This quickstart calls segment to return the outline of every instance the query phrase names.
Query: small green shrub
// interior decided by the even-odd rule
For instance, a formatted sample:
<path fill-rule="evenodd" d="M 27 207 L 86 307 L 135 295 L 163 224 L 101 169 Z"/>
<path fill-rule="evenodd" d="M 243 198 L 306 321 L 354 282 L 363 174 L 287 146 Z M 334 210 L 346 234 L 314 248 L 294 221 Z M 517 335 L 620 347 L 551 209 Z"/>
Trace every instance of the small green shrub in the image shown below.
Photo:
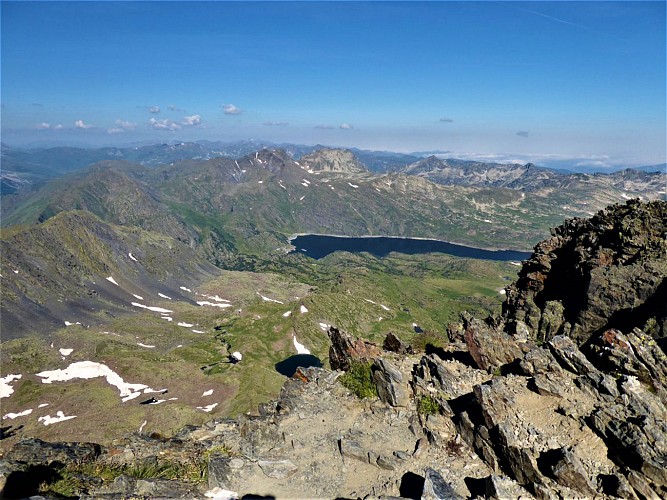
<path fill-rule="evenodd" d="M 353 392 L 358 398 L 373 398 L 377 396 L 377 391 L 372 379 L 371 368 L 371 362 L 352 362 L 348 371 L 343 375 L 339 379 L 343 386 L 344 386 Z"/>
<path fill-rule="evenodd" d="M 440 413 L 441 407 L 437 400 L 433 397 L 424 395 L 420 397 L 417 403 L 417 410 L 419 414 L 426 415 L 432 415 Z"/>

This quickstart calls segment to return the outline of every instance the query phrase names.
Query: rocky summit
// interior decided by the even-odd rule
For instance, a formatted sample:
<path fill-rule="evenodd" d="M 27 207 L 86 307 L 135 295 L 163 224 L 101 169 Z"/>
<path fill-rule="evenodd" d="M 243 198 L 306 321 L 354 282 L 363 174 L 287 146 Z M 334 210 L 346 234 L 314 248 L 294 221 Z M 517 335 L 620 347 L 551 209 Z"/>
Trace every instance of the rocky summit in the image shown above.
<path fill-rule="evenodd" d="M 354 338 L 334 327 L 329 328 L 331 368 L 300 368 L 286 381 L 277 400 L 260 405 L 256 413 L 231 420 L 213 420 L 200 427 L 186 427 L 174 436 L 134 434 L 105 446 L 92 443 L 49 443 L 33 439 L 20 441 L 0 460 L 0 481 L 6 498 L 73 496 L 88 498 L 448 498 L 666 498 L 667 490 L 667 357 L 664 352 L 667 202 L 628 202 L 585 220 L 571 220 L 553 231 L 553 238 L 539 244 L 509 291 L 502 315 L 481 319 L 464 314 L 459 325 L 449 325 L 450 342 L 442 348 L 427 344 L 424 352 L 406 344 L 390 333 L 382 346 Z"/>

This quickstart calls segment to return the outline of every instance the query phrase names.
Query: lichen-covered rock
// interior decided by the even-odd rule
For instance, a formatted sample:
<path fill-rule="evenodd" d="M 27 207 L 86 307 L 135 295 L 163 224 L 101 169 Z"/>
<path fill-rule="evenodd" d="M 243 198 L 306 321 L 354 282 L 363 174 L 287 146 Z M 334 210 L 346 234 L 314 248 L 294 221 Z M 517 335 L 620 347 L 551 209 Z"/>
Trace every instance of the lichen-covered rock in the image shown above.
<path fill-rule="evenodd" d="M 544 341 L 551 335 L 562 333 L 571 336 L 580 345 L 586 342 L 594 332 L 612 328 L 628 331 L 635 327 L 643 328 L 650 319 L 653 336 L 661 338 L 667 336 L 667 239 L 667 201 L 643 203 L 632 199 L 624 205 L 614 205 L 588 219 L 571 219 L 552 231 L 552 237 L 538 244 L 529 260 L 525 262 L 517 281 L 507 288 L 507 300 L 503 308 L 503 315 L 508 321 L 523 321 L 531 331 L 534 339 Z"/>

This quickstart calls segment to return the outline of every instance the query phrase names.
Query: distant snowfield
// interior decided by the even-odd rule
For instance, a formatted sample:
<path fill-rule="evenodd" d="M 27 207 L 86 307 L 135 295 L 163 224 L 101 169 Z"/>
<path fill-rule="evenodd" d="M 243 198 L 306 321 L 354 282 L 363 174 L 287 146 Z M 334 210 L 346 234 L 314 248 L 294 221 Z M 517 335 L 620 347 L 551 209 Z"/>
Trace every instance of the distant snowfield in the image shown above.
<path fill-rule="evenodd" d="M 292 313 L 291 309 L 290 311 L 285 311 L 287 312 L 283 313 L 283 317 L 289 317 Z"/>
<path fill-rule="evenodd" d="M 308 310 L 303 304 L 302 306 L 301 304 L 300 309 L 301 314 L 304 314 L 308 312 Z"/>
<path fill-rule="evenodd" d="M 63 348 L 59 349 L 60 354 L 65 357 L 69 355 L 73 352 L 73 349 L 70 349 Z"/>
<path fill-rule="evenodd" d="M 65 416 L 62 411 L 58 411 L 55 417 L 51 417 L 50 415 L 43 416 L 38 418 L 38 421 L 43 422 L 44 425 L 47 426 L 52 424 L 61 422 L 72 419 L 77 418 L 76 416 Z"/>
<path fill-rule="evenodd" d="M 195 324 L 191 324 L 184 322 L 178 322 L 178 326 L 189 328 L 193 327 L 194 325 Z"/>
<path fill-rule="evenodd" d="M 188 292 L 192 292 L 192 290 L 184 286 L 180 286 L 180 289 Z"/>
<path fill-rule="evenodd" d="M 205 298 L 213 300 L 217 302 L 225 302 L 230 303 L 231 301 L 227 299 L 224 299 L 218 296 L 217 294 L 213 296 L 205 294 L 198 294 Z"/>
<path fill-rule="evenodd" d="M 133 256 L 131 252 L 129 252 L 128 255 L 130 259 L 136 262 L 138 262 L 136 258 Z"/>
<path fill-rule="evenodd" d="M 209 389 L 211 390 L 204 391 L 202 395 L 202 397 L 204 397 L 209 396 L 213 394 L 213 389 Z"/>
<path fill-rule="evenodd" d="M 107 366 L 102 364 L 90 361 L 83 361 L 70 364 L 67 368 L 41 372 L 36 374 L 36 376 L 42 378 L 42 383 L 49 384 L 56 382 L 67 381 L 75 379 L 88 379 L 104 377 L 109 384 L 118 388 L 122 401 L 125 402 L 140 396 L 142 393 L 157 392 L 162 392 L 162 390 L 155 390 L 150 388 L 144 384 L 137 384 L 127 383 L 116 373 Z"/>
<path fill-rule="evenodd" d="M 18 413 L 8 413 L 2 417 L 3 421 L 5 419 L 12 419 L 12 420 L 19 417 L 26 416 L 32 413 L 33 409 L 28 409 Z"/>
<path fill-rule="evenodd" d="M 156 312 L 165 313 L 171 313 L 174 311 L 163 308 L 152 306 L 147 306 L 143 304 L 132 302 L 131 305 Z"/>
<path fill-rule="evenodd" d="M 197 304 L 201 306 L 209 306 L 214 307 L 225 308 L 232 307 L 232 304 L 228 303 L 213 303 L 209 301 L 197 301 Z"/>
<path fill-rule="evenodd" d="M 272 299 L 262 295 L 258 292 L 257 293 L 261 298 L 263 300 L 268 302 L 272 302 L 280 304 L 284 304 L 284 302 L 278 300 Z"/>
<path fill-rule="evenodd" d="M 164 294 L 160 293 L 158 293 L 158 296 L 165 299 L 172 300 L 172 298 Z"/>
<path fill-rule="evenodd" d="M 214 408 L 218 406 L 218 403 L 213 403 L 213 404 L 203 407 L 198 407 L 196 408 L 206 412 L 211 412 Z"/>
<path fill-rule="evenodd" d="M 303 344 L 299 343 L 295 335 L 293 335 L 293 343 L 297 352 L 297 354 L 310 354 L 310 352 Z"/>
<path fill-rule="evenodd" d="M 110 281 L 112 283 L 117 286 L 119 286 L 119 285 L 112 276 L 108 276 L 110 277 L 106 277 L 106 280 Z"/>
<path fill-rule="evenodd" d="M 19 374 L 11 374 L 4 377 L 0 378 L 0 398 L 9 397 L 14 391 L 13 387 L 10 384 L 12 381 L 21 379 L 23 375 Z"/>

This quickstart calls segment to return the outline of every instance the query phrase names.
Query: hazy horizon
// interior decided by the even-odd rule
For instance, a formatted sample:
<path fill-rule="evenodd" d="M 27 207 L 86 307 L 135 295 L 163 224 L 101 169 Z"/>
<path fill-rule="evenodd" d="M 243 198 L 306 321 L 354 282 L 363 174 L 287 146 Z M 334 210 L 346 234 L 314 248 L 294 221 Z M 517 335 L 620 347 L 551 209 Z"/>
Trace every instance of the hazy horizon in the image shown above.
<path fill-rule="evenodd" d="M 665 2 L 49 2 L 2 2 L 2 142 L 21 147 L 31 144 L 93 147 L 148 142 L 211 140 L 227 142 L 252 139 L 277 143 L 314 144 L 402 152 L 437 150 L 451 152 L 451 157 L 489 161 L 516 161 L 558 166 L 607 168 L 658 164 L 666 162 L 665 45 Z"/>

